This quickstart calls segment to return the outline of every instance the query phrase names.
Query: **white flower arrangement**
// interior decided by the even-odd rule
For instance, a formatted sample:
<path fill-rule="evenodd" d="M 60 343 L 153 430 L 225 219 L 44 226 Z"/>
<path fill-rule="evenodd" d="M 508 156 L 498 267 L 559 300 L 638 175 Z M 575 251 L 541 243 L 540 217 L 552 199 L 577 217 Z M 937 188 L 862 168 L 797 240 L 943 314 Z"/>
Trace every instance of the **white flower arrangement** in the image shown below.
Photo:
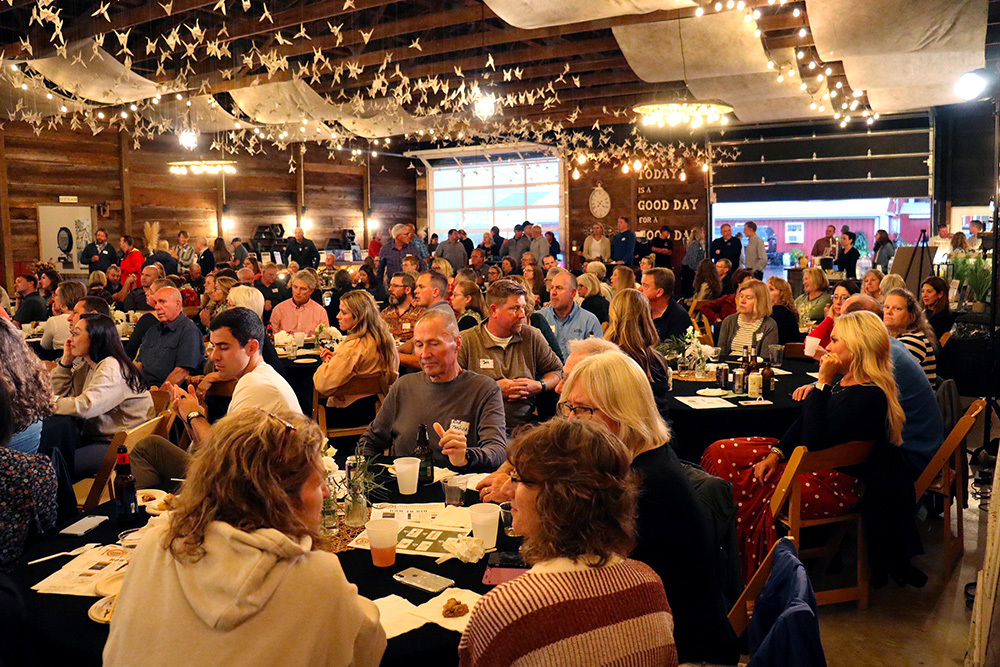
<path fill-rule="evenodd" d="M 713 355 L 713 346 L 703 345 L 700 341 L 699 335 L 693 326 L 687 328 L 684 338 L 686 345 L 684 355 L 689 359 L 696 362 L 705 362 Z"/>

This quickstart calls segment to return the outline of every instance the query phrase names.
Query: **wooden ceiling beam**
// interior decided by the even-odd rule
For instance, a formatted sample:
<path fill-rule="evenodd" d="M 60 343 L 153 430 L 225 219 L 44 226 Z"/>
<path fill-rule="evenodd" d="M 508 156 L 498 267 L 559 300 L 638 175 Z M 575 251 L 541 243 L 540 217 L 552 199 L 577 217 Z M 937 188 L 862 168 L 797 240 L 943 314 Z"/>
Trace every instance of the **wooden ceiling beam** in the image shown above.
<path fill-rule="evenodd" d="M 808 48 L 814 46 L 813 38 L 811 33 L 807 33 L 806 37 L 800 37 L 797 32 L 789 35 L 775 37 L 769 36 L 765 36 L 763 40 L 766 50 L 772 50 L 786 48 L 800 49 L 801 48 Z"/>
<path fill-rule="evenodd" d="M 64 30 L 63 34 L 67 44 L 93 37 L 98 34 L 124 30 L 168 16 L 165 11 L 156 0 L 150 0 L 141 7 L 120 12 L 110 16 L 110 21 L 106 21 L 102 16 L 92 17 L 88 15 L 80 17 L 77 22 Z M 173 0 L 171 17 L 210 5 L 214 5 L 217 0 Z M 55 53 L 55 46 L 46 39 L 39 39 L 31 43 L 34 58 L 44 57 Z M 6 58 L 28 57 L 19 42 L 0 46 L 0 50 L 4 51 Z"/>

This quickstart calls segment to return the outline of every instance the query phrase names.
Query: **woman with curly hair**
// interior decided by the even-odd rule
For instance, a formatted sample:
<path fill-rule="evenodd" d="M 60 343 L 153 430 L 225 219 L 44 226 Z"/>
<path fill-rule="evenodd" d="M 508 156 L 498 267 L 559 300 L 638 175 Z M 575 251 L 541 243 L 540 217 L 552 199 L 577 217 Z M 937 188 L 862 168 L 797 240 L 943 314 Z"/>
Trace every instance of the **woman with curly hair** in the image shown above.
<path fill-rule="evenodd" d="M 53 412 L 54 402 L 51 386 L 44 365 L 26 343 L 20 331 L 11 321 L 0 318 L 0 378 L 10 396 L 13 415 L 13 435 L 8 447 L 30 455 L 38 451 L 42 429 L 42 421 Z"/>
<path fill-rule="evenodd" d="M 627 664 L 671 667 L 678 664 L 671 611 L 658 576 L 648 565 L 627 558 L 635 542 L 637 483 L 630 467 L 632 457 L 626 446 L 599 423 L 555 419 L 523 434 L 510 446 L 513 528 L 525 538 L 522 552 L 532 568 L 520 577 L 497 587 L 477 602 L 459 644 L 460 666 L 478 665 Z M 615 641 L 604 640 L 605 633 L 613 633 Z"/>
<path fill-rule="evenodd" d="M 722 297 L 723 286 L 714 263 L 710 260 L 704 258 L 698 265 L 693 278 L 693 286 L 694 294 L 692 298 L 696 301 L 706 300 L 711 301 Z"/>
<path fill-rule="evenodd" d="M 883 305 L 884 321 L 890 335 L 902 342 L 919 363 L 933 387 L 937 387 L 936 358 L 936 339 L 934 331 L 928 322 L 914 295 L 906 289 L 896 288 L 888 292 Z"/>
<path fill-rule="evenodd" d="M 320 549 L 326 544 L 321 531 L 322 501 L 329 496 L 321 454 L 325 439 L 315 424 L 298 413 L 273 414 L 247 408 L 221 418 L 212 426 L 210 446 L 200 447 L 193 458 L 176 507 L 165 520 L 152 523 L 131 558 L 102 657 L 108 667 L 133 664 L 140 654 L 145 664 L 170 665 L 195 654 L 206 664 L 230 664 L 236 655 L 252 655 L 259 663 L 300 667 L 331 665 L 377 666 L 387 645 L 376 606 L 347 581 L 337 556 Z M 157 608 L 170 622 L 147 612 Z"/>

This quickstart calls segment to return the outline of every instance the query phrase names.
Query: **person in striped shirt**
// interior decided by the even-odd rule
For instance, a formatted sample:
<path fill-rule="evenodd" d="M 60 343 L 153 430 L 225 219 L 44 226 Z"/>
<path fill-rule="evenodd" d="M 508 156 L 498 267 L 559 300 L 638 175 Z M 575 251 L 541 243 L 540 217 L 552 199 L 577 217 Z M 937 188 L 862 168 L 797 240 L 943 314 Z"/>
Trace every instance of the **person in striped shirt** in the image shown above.
<path fill-rule="evenodd" d="M 911 292 L 903 288 L 893 288 L 887 292 L 883 306 L 884 313 L 883 320 L 891 336 L 898 339 L 916 359 L 927 376 L 933 388 L 937 388 L 936 357 L 936 338 L 933 331 L 915 297 Z"/>
<path fill-rule="evenodd" d="M 522 553 L 533 568 L 514 580 L 501 584 L 478 601 L 458 647 L 461 666 L 599 665 L 677 666 L 678 659 L 673 637 L 673 620 L 662 582 L 649 566 L 626 557 L 634 545 L 638 480 L 630 468 L 632 456 L 624 444 L 596 421 L 555 419 L 522 434 L 510 447 L 513 529 L 525 537 Z"/>

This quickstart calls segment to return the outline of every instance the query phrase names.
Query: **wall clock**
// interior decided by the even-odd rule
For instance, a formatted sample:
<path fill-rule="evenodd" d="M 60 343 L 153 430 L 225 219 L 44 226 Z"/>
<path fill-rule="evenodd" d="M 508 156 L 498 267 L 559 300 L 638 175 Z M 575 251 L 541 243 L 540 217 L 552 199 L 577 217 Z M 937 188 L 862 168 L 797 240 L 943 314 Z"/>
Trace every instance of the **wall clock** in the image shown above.
<path fill-rule="evenodd" d="M 610 211 L 611 203 L 609 193 L 603 188 L 601 183 L 599 182 L 590 195 L 589 200 L 589 205 L 590 211 L 594 217 L 600 219 L 606 217 Z"/>

